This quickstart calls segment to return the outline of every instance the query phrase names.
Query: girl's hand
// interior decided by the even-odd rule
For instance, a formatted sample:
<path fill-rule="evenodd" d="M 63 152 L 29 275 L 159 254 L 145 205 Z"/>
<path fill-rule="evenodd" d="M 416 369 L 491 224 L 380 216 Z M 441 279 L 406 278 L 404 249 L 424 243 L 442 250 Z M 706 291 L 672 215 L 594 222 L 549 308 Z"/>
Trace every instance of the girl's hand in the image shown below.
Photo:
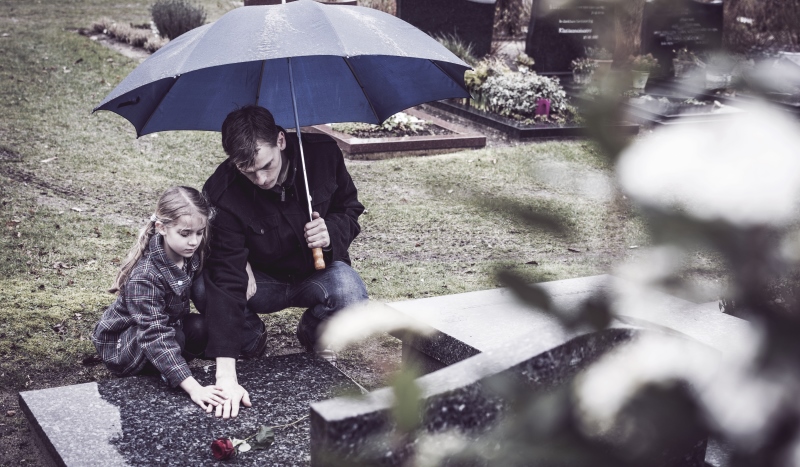
<path fill-rule="evenodd" d="M 208 413 L 212 412 L 214 408 L 226 402 L 228 398 L 222 388 L 215 385 L 203 386 L 198 383 L 192 376 L 183 381 L 180 385 L 188 394 L 193 402 L 197 404 Z"/>
<path fill-rule="evenodd" d="M 246 292 L 246 300 L 248 300 L 253 296 L 254 296 L 257 290 L 257 287 L 253 273 L 249 261 L 246 264 L 246 270 L 248 277 L 248 282 Z"/>

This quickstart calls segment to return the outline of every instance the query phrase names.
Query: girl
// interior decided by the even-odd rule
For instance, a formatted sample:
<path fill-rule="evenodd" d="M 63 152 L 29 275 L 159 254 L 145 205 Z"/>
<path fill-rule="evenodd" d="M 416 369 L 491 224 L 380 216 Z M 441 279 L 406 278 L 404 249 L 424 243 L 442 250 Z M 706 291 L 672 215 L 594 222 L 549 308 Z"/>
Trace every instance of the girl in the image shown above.
<path fill-rule="evenodd" d="M 202 355 L 207 341 L 206 326 L 202 315 L 189 313 L 189 294 L 193 277 L 202 266 L 206 247 L 207 227 L 211 210 L 205 198 L 194 188 L 180 186 L 167 189 L 159 200 L 156 209 L 123 263 L 110 293 L 119 292 L 116 300 L 103 314 L 93 333 L 92 340 L 101 358 L 112 373 L 123 376 L 157 371 L 171 387 L 179 386 L 187 392 L 193 401 L 208 412 L 227 399 L 222 390 L 216 386 L 201 386 L 192 376 L 186 361 Z"/>

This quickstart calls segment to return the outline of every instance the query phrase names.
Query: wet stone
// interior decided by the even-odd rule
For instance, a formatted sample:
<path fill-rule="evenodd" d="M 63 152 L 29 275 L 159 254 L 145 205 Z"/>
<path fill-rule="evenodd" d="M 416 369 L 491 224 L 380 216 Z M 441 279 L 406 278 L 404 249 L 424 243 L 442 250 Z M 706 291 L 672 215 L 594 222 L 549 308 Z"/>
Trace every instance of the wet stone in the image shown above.
<path fill-rule="evenodd" d="M 290 427 L 275 429 L 275 442 L 268 451 L 250 451 L 231 461 L 217 462 L 211 455 L 210 444 L 215 438 L 224 437 L 243 439 L 257 432 L 260 425 L 275 426 L 291 423 L 308 415 L 310 403 L 358 390 L 355 384 L 331 365 L 311 354 L 303 353 L 237 363 L 239 381 L 249 392 L 253 407 L 242 409 L 236 419 L 223 420 L 206 413 L 196 406 L 180 388 L 170 389 L 156 376 L 138 376 L 20 393 L 20 403 L 44 456 L 54 465 L 81 466 L 164 465 L 310 465 L 309 436 L 310 423 L 308 417 Z M 210 361 L 208 366 L 194 370 L 194 376 L 202 385 L 213 384 L 215 367 Z"/>

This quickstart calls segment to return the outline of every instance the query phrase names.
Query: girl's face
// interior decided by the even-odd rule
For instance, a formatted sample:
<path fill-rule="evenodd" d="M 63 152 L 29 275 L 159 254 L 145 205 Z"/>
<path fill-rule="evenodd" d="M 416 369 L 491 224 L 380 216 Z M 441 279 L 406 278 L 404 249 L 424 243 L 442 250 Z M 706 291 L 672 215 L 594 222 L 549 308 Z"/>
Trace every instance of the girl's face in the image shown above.
<path fill-rule="evenodd" d="M 174 262 L 177 266 L 182 267 L 185 258 L 190 258 L 201 244 L 205 233 L 207 218 L 197 213 L 192 213 L 194 214 L 181 216 L 177 221 L 170 225 L 166 226 L 160 222 L 156 222 L 156 229 L 164 238 L 164 248 L 168 258 Z"/>

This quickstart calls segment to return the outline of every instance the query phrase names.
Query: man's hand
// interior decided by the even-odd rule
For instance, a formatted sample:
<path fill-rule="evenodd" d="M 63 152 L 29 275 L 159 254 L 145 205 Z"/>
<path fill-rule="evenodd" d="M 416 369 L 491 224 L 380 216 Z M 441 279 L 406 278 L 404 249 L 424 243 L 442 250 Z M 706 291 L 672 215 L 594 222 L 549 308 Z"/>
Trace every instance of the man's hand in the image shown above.
<path fill-rule="evenodd" d="M 216 360 L 217 364 L 216 379 L 216 387 L 221 388 L 228 399 L 216 407 L 215 416 L 225 419 L 238 417 L 240 403 L 246 407 L 252 407 L 248 392 L 238 384 L 235 367 L 235 358 L 218 357 Z"/>
<path fill-rule="evenodd" d="M 257 290 L 257 286 L 251 266 L 248 261 L 246 264 L 246 270 L 248 278 L 248 282 L 246 292 L 246 300 L 249 300 L 253 296 L 254 296 Z"/>
<path fill-rule="evenodd" d="M 326 224 L 317 212 L 312 212 L 312 221 L 306 224 L 304 228 L 305 232 L 305 237 L 309 248 L 327 248 L 330 244 L 330 240 Z"/>

